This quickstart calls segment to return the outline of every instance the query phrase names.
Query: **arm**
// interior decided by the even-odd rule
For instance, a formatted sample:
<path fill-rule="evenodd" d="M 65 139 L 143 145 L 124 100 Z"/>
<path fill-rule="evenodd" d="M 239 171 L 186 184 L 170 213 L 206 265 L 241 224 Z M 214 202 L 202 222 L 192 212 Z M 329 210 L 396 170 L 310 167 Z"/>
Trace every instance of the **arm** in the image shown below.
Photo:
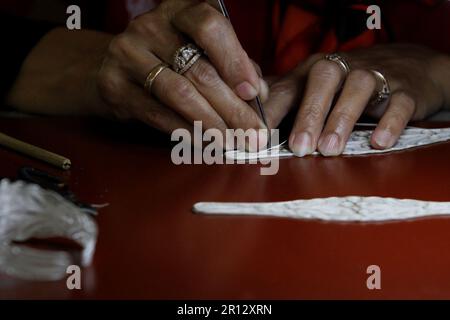
<path fill-rule="evenodd" d="M 6 98 L 6 103 L 21 111 L 34 113 L 53 114 L 101 114 L 106 112 L 106 107 L 98 95 L 96 88 L 96 79 L 99 68 L 112 36 L 108 34 L 92 31 L 69 31 L 63 28 L 56 28 L 47 33 L 31 51 L 26 58 L 9 93 Z"/>
<path fill-rule="evenodd" d="M 116 36 L 90 31 L 69 31 L 62 29 L 55 29 L 45 35 L 27 57 L 7 99 L 8 103 L 23 111 L 53 114 L 112 114 L 123 119 L 132 118 L 137 119 L 165 132 L 170 132 L 179 128 L 191 129 L 194 121 L 201 120 L 205 129 L 213 128 L 221 130 L 225 134 L 226 128 L 259 129 L 265 126 L 256 112 L 246 101 L 252 100 L 259 94 L 263 97 L 268 90 L 266 84 L 242 47 L 229 21 L 215 9 L 204 2 L 193 0 L 164 0 L 157 8 L 134 19 L 123 33 Z M 184 73 L 180 74 L 169 68 L 163 69 L 155 80 L 150 92 L 146 92 L 144 84 L 148 75 L 162 63 L 172 64 L 175 51 L 190 42 L 195 43 L 201 52 L 207 52 L 207 57 L 203 56 Z"/>
<path fill-rule="evenodd" d="M 95 31 L 69 31 L 63 28 L 56 28 L 47 33 L 31 51 L 26 58 L 14 83 L 6 98 L 6 103 L 21 111 L 33 113 L 54 114 L 106 114 L 106 107 L 96 91 L 96 77 L 107 48 L 113 36 Z"/>

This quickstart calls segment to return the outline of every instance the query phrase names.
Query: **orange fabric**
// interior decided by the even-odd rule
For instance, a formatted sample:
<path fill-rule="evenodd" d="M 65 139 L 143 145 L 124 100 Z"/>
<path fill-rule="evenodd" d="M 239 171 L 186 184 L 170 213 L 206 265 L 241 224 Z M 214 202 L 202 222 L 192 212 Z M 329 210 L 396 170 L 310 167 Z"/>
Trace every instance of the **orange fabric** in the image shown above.
<path fill-rule="evenodd" d="M 359 12 L 361 19 L 355 25 L 361 27 L 361 32 L 343 40 L 337 36 L 338 23 L 348 23 L 346 16 L 342 19 L 336 19 L 319 13 L 321 6 L 325 9 L 326 5 L 335 4 L 330 1 L 318 0 L 277 0 L 275 4 L 274 15 L 272 20 L 275 44 L 274 71 L 278 74 L 283 74 L 294 68 L 298 63 L 308 58 L 311 54 L 319 52 L 327 53 L 341 51 L 348 51 L 360 48 L 364 48 L 388 41 L 408 42 L 422 44 L 448 53 L 450 46 L 449 41 L 450 25 L 449 20 L 450 2 L 442 0 L 418 0 L 412 1 L 400 0 L 395 2 L 375 0 L 368 1 L 360 0 L 346 1 L 351 3 L 344 8 L 345 13 Z M 369 16 L 366 12 L 367 6 L 364 2 L 372 4 L 379 4 L 382 10 L 382 15 L 389 23 L 393 38 L 389 39 L 386 31 L 387 27 L 383 25 L 381 30 L 368 30 L 365 26 L 366 21 Z M 281 18 L 281 8 L 283 4 L 285 11 Z M 316 13 L 305 8 L 316 8 Z M 347 29 L 353 28 L 347 25 Z"/>
<path fill-rule="evenodd" d="M 276 66 L 278 71 L 288 70 L 292 68 L 293 63 L 306 59 L 314 48 L 315 39 L 318 35 L 320 31 L 320 22 L 318 17 L 308 12 L 296 7 L 290 7 L 287 12 L 283 23 L 279 28 L 280 32 L 277 38 L 276 50 L 277 64 Z M 296 21 L 296 23 L 291 22 Z"/>
<path fill-rule="evenodd" d="M 308 11 L 299 6 L 292 4 L 287 7 L 283 20 L 274 19 L 274 30 L 276 33 L 276 47 L 275 72 L 278 74 L 283 74 L 294 68 L 299 62 L 305 60 L 312 54 L 318 52 L 326 52 L 345 51 L 363 47 L 368 47 L 378 42 L 385 40 L 386 38 L 383 32 L 368 30 L 345 42 L 340 42 L 332 25 L 327 24 L 324 17 Z M 352 10 L 366 11 L 367 6 L 359 4 L 350 6 Z M 279 14 L 280 9 L 280 0 L 276 4 L 275 14 Z"/>

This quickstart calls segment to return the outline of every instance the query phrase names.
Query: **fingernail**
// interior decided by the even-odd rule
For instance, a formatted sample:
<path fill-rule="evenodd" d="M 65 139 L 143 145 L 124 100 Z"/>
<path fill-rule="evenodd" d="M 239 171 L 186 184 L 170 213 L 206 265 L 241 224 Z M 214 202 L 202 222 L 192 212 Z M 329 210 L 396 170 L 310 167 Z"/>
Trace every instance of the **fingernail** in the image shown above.
<path fill-rule="evenodd" d="M 249 101 L 253 99 L 257 96 L 258 92 L 249 82 L 244 82 L 236 86 L 235 90 L 239 97 L 243 99 L 244 100 Z"/>
<path fill-rule="evenodd" d="M 264 79 L 260 78 L 260 96 L 263 103 L 267 101 L 269 97 L 269 87 L 267 83 Z"/>
<path fill-rule="evenodd" d="M 312 153 L 312 142 L 311 135 L 307 132 L 301 132 L 303 133 L 298 133 L 294 135 L 292 140 L 291 147 L 293 153 L 298 157 L 303 157 L 311 153 Z"/>
<path fill-rule="evenodd" d="M 319 140 L 319 150 L 323 156 L 336 156 L 340 154 L 339 146 L 340 146 L 339 136 L 335 133 L 334 133 L 327 135 L 323 140 L 322 138 L 320 142 Z"/>
<path fill-rule="evenodd" d="M 387 148 L 391 147 L 394 143 L 393 138 L 394 138 L 392 134 L 388 131 L 386 130 L 382 130 L 380 131 L 376 131 L 374 134 L 374 139 L 377 145 L 382 148 Z"/>

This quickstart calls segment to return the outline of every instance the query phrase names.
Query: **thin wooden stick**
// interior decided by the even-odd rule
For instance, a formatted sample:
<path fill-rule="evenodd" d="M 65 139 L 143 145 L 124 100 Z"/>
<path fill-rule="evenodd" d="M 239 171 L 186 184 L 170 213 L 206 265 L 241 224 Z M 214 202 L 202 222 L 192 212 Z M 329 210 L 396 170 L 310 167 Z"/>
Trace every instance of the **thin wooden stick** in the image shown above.
<path fill-rule="evenodd" d="M 2 146 L 17 152 L 31 157 L 40 160 L 64 170 L 69 170 L 71 166 L 71 161 L 67 158 L 32 145 L 16 139 L 2 133 L 0 133 L 0 146 Z"/>

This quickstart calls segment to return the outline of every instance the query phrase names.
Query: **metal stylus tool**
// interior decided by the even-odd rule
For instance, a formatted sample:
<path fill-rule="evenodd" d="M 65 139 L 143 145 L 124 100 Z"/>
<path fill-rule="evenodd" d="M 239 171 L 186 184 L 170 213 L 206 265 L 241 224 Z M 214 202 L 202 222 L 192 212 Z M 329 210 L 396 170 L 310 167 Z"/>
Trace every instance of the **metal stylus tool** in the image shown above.
<path fill-rule="evenodd" d="M 224 2 L 224 0 L 208 0 L 207 2 L 211 5 L 217 9 L 230 21 L 230 17 Z M 270 130 L 268 125 L 263 105 L 259 96 L 258 95 L 255 99 L 258 110 L 260 114 L 260 116 L 263 122 L 267 129 Z M 270 131 L 268 133 L 268 146 L 270 147 L 272 146 L 271 141 L 271 136 Z"/>

